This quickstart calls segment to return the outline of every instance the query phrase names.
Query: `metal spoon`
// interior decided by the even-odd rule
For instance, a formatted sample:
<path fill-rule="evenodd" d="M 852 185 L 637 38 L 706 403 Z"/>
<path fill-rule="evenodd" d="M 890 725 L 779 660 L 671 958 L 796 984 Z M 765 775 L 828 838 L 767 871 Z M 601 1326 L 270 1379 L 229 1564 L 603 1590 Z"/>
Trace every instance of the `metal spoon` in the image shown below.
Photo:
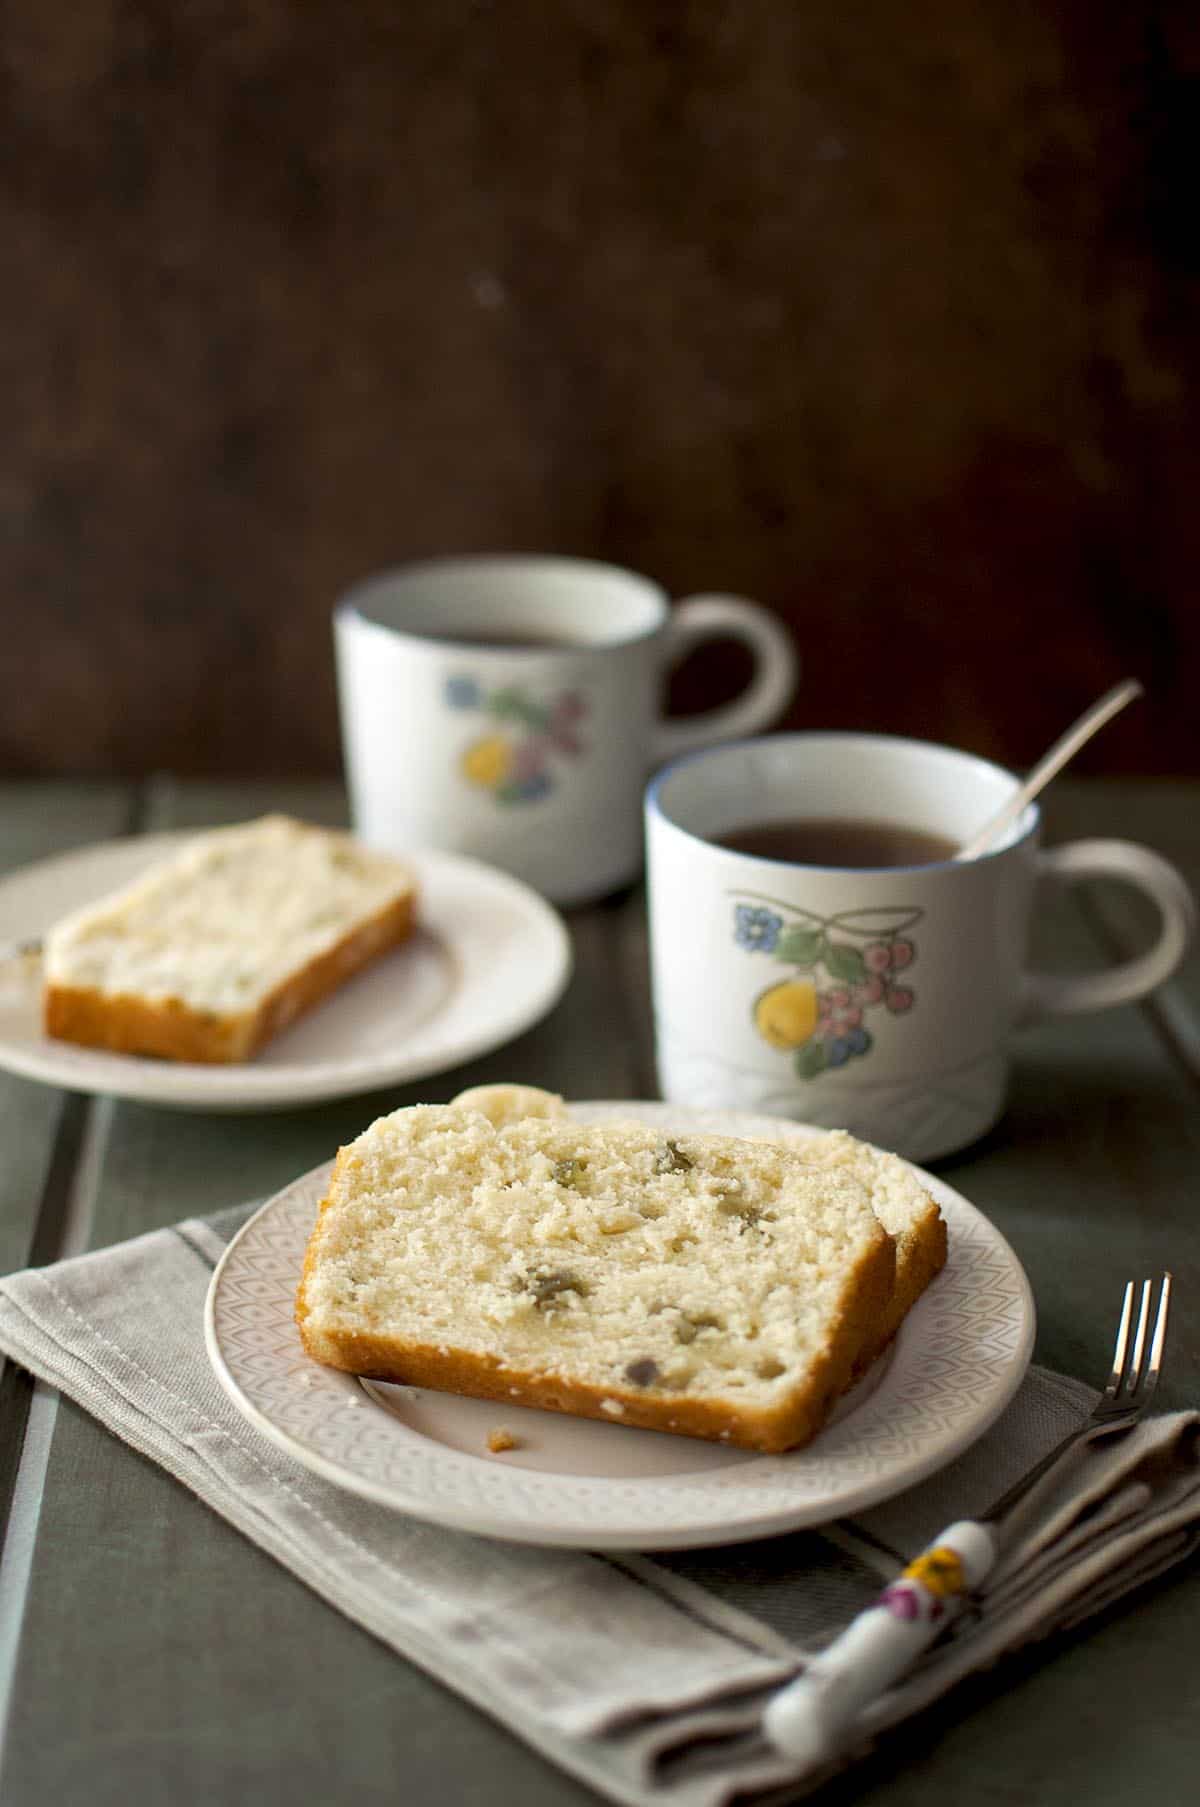
<path fill-rule="evenodd" d="M 1009 800 L 954 856 L 957 861 L 977 858 L 1096 732 L 1131 701 L 1144 693 L 1140 681 L 1129 679 L 1114 687 L 1097 700 L 1060 738 L 1048 751 Z"/>

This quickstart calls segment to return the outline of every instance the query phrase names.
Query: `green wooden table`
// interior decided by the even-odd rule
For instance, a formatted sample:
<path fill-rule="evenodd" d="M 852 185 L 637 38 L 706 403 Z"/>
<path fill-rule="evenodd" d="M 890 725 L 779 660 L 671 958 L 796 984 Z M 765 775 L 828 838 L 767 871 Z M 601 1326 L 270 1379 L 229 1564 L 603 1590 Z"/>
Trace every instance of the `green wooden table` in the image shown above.
<path fill-rule="evenodd" d="M 567 1807 L 595 1798 L 331 1610 L 168 1478 L 67 1403 L 10 1368 L 0 1381 L 0 1504 L 7 1526 L 0 1569 L 0 1706 L 6 1719 L 0 1794 L 4 1807 L 73 1803 L 186 1807 L 203 1802 L 488 1803 L 500 1807 Z M 1039 1310 L 1037 1360 L 1084 1376 L 1098 1373 L 1124 1278 L 1170 1265 L 1178 1277 L 1164 1403 L 1200 1403 L 1200 957 L 1194 952 L 1179 977 L 1147 1004 L 1028 1031 L 1019 1039 L 1011 1108 L 997 1132 L 938 1170 L 1000 1225 L 1028 1269 Z M 654 1096 L 642 898 L 632 893 L 570 916 L 577 970 L 566 997 L 542 1024 L 486 1059 L 413 1087 L 280 1115 L 208 1116 L 71 1096 L 0 1074 L 0 1259 L 6 1272 L 269 1192 L 332 1153 L 383 1107 L 447 1098 L 466 1084 L 505 1077 L 586 1097 Z M 961 1689 L 952 1721 L 910 1726 L 821 1798 L 894 1806 L 1083 1801 L 1090 1807 L 1191 1804 L 1200 1788 L 1200 1571 L 1192 1565 L 1074 1638 L 1023 1657 Z M 117 834 L 217 822 L 280 806 L 326 822 L 343 819 L 344 799 L 334 785 L 184 786 L 160 779 L 146 784 L 0 786 L 0 863 L 6 868 Z M 1200 783 L 1060 781 L 1049 796 L 1048 842 L 1096 833 L 1138 837 L 1175 860 L 1200 892 Z M 1148 925 L 1123 891 L 1100 888 L 1046 898 L 1034 950 L 1042 963 L 1078 969 L 1137 945 Z"/>

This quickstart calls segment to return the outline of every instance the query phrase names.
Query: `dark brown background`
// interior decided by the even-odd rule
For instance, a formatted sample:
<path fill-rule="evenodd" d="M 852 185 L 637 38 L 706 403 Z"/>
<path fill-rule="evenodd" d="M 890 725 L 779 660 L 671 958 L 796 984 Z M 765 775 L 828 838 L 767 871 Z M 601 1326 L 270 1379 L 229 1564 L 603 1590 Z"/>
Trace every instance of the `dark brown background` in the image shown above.
<path fill-rule="evenodd" d="M 0 761 L 7 772 L 331 770 L 338 761 L 327 612 L 341 588 L 375 567 L 440 551 L 522 548 L 600 555 L 647 570 L 675 590 L 730 588 L 766 601 L 793 623 L 808 665 L 793 722 L 928 733 L 1024 764 L 1107 683 L 1135 671 L 1152 694 L 1094 743 L 1079 769 L 1196 772 L 1200 456 L 1194 439 L 1200 222 L 1186 175 L 1200 102 L 1200 34 L 1192 5 L 993 0 L 813 7 L 786 0 L 685 5 L 656 0 L 361 0 L 334 6 L 288 0 L 11 0 L 3 10 L 0 397 Z M 711 663 L 684 688 L 693 704 L 721 682 Z"/>

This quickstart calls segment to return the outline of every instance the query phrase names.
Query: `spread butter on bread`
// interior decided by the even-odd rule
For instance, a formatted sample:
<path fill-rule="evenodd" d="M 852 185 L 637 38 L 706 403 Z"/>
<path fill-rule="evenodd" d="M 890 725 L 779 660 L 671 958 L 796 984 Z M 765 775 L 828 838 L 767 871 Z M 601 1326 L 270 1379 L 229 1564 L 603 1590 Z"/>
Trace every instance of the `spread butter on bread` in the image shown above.
<path fill-rule="evenodd" d="M 44 957 L 43 1022 L 48 1036 L 113 1051 L 204 1063 L 245 1061 L 290 1022 L 331 993 L 368 962 L 406 938 L 412 926 L 416 892 L 411 874 L 400 862 L 359 845 L 348 836 L 273 814 L 244 824 L 202 833 L 119 891 L 63 920 L 48 933 Z"/>

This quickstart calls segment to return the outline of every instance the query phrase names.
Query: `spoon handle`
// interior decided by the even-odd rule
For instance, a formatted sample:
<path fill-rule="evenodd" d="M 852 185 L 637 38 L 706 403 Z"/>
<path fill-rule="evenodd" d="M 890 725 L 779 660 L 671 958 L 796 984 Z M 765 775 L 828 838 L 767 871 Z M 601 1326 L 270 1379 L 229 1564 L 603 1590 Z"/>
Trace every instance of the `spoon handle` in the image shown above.
<path fill-rule="evenodd" d="M 961 860 L 976 858 L 1017 817 L 1027 804 L 1098 730 L 1130 702 L 1143 693 L 1143 685 L 1137 679 L 1128 679 L 1115 686 L 1098 699 L 1051 747 L 1008 801 L 973 838 L 964 844 L 954 858 Z"/>

